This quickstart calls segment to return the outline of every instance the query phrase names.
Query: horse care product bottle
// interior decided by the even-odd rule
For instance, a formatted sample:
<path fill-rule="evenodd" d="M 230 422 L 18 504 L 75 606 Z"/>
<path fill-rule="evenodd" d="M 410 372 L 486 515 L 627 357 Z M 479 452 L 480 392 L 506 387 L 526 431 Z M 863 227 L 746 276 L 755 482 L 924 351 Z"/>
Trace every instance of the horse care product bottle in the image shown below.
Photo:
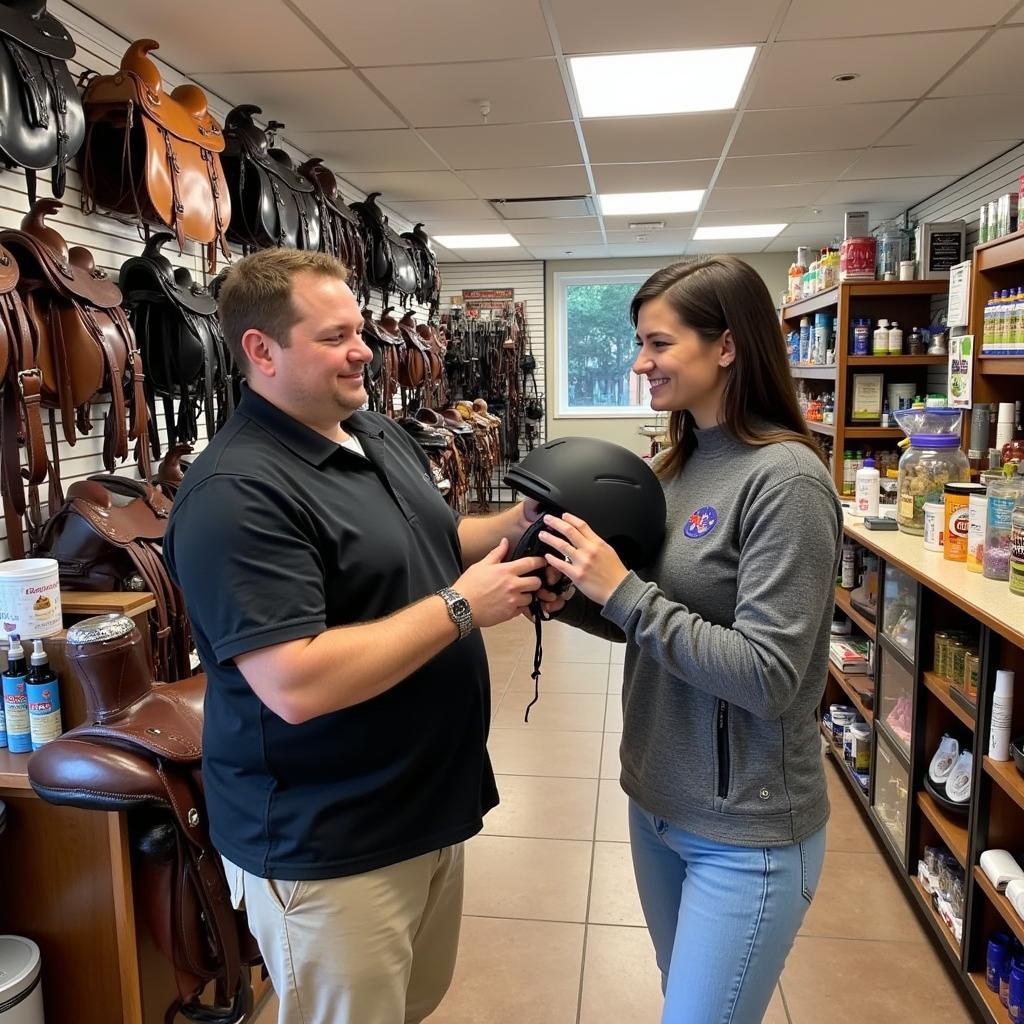
<path fill-rule="evenodd" d="M 888 320 L 882 317 L 873 333 L 872 355 L 877 356 L 886 356 L 889 354 L 888 341 Z"/>
<path fill-rule="evenodd" d="M 11 634 L 7 666 L 2 676 L 2 683 L 8 745 L 11 753 L 28 753 L 32 749 L 26 690 L 27 671 L 23 649 L 18 634 Z"/>
<path fill-rule="evenodd" d="M 26 687 L 32 748 L 36 750 L 62 733 L 61 710 L 58 681 L 57 677 L 50 668 L 42 639 L 33 640 L 34 649 L 30 659 L 31 667 Z"/>
<path fill-rule="evenodd" d="M 993 761 L 1010 761 L 1010 749 L 1009 751 L 1013 698 L 1014 672 L 1007 670 L 997 670 L 991 717 L 988 755 Z"/>
<path fill-rule="evenodd" d="M 903 331 L 899 326 L 897 321 L 892 321 L 889 328 L 888 339 L 888 355 L 903 355 Z"/>
<path fill-rule="evenodd" d="M 875 460 L 871 458 L 866 458 L 862 467 L 856 472 L 854 514 L 861 517 L 877 517 L 879 509 L 880 475 L 875 466 Z"/>

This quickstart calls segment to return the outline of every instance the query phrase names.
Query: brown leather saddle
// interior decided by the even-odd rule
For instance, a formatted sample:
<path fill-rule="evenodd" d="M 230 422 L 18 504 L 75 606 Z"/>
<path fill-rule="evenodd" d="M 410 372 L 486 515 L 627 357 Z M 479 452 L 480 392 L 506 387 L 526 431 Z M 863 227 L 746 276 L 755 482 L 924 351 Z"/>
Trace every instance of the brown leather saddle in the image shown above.
<path fill-rule="evenodd" d="M 210 268 L 215 268 L 217 244 L 230 260 L 226 234 L 231 217 L 231 205 L 220 157 L 226 143 L 221 128 L 208 110 L 206 94 L 195 84 L 184 84 L 167 93 L 158 67 L 147 55 L 160 46 L 155 40 L 143 39 L 128 46 L 116 74 L 95 76 L 89 81 L 83 100 L 86 117 L 86 135 L 81 165 L 84 211 L 99 209 L 171 228 L 181 250 L 187 238 L 206 245 Z"/>
<path fill-rule="evenodd" d="M 132 836 L 133 873 L 147 924 L 159 949 L 173 965 L 179 996 L 167 1011 L 167 1022 L 177 1015 L 206 1024 L 234 1024 L 245 1019 L 253 1005 L 249 968 L 260 959 L 243 913 L 233 910 L 220 856 L 210 842 L 201 774 L 204 676 L 198 676 L 172 684 L 153 684 L 141 635 L 128 617 L 111 615 L 89 618 L 69 628 L 67 638 L 68 659 L 86 697 L 88 721 L 34 752 L 28 763 L 29 782 L 41 798 L 55 804 L 95 810 L 128 812 Z M 213 1004 L 203 1001 L 204 988 L 214 983 Z"/>
<path fill-rule="evenodd" d="M 443 370 L 443 364 L 434 351 L 428 338 L 424 338 L 417 329 L 415 320 L 411 312 L 406 312 L 398 322 L 397 329 L 405 341 L 407 358 L 411 370 L 407 375 L 412 382 L 404 385 L 410 387 L 419 387 L 439 380 Z"/>
<path fill-rule="evenodd" d="M 250 103 L 234 107 L 226 117 L 224 132 L 226 145 L 223 162 L 231 196 L 231 218 L 228 230 L 229 240 L 250 249 L 277 247 L 317 250 L 321 249 L 321 219 L 313 183 L 294 169 L 290 155 L 273 144 L 276 131 L 286 126 L 281 122 L 269 121 L 266 130 L 255 123 L 254 116 L 262 113 L 261 108 Z"/>
<path fill-rule="evenodd" d="M 162 542 L 172 502 L 157 488 L 145 482 L 121 476 L 100 475 L 71 484 L 66 502 L 44 525 L 33 554 L 56 559 L 63 588 L 93 592 L 150 591 L 157 606 L 150 612 L 150 647 L 153 658 L 151 674 L 168 682 L 191 676 L 191 636 L 183 598 L 171 580 L 162 557 Z"/>
<path fill-rule="evenodd" d="M 50 167 L 53 196 L 61 197 L 65 190 L 67 165 L 82 145 L 85 127 L 81 100 L 66 62 L 76 54 L 75 44 L 64 25 L 46 10 L 45 0 L 5 0 L 0 5 L 0 160 L 9 167 L 18 166 L 25 168 L 30 206 L 36 199 L 36 172 Z"/>
<path fill-rule="evenodd" d="M 33 345 L 20 355 L 19 381 L 37 377 L 42 406 L 60 410 L 64 439 L 73 446 L 79 434 L 91 431 L 91 404 L 97 395 L 108 394 L 111 401 L 104 428 L 103 463 L 108 472 L 129 456 L 129 443 L 144 438 L 147 422 L 142 365 L 132 331 L 121 305 L 121 293 L 116 283 L 97 266 L 89 250 L 79 246 L 69 248 L 62 235 L 45 221 L 64 205 L 53 199 L 40 199 L 23 219 L 20 228 L 0 231 L 0 240 L 19 265 L 18 287 L 30 326 Z M 60 500 L 58 448 L 55 423 L 51 415 L 51 499 Z"/>
<path fill-rule="evenodd" d="M 298 172 L 312 183 L 320 214 L 320 250 L 331 254 L 343 262 L 349 270 L 348 284 L 359 301 L 369 301 L 369 288 L 366 278 L 365 255 L 359 219 L 347 206 L 338 188 L 336 177 L 319 157 L 313 157 L 299 166 Z"/>

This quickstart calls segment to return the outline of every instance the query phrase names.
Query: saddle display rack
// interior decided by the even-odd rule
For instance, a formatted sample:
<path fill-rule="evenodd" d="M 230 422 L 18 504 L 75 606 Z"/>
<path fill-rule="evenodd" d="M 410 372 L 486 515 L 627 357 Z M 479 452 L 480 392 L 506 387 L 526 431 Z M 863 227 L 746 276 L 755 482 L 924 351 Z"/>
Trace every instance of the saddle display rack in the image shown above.
<path fill-rule="evenodd" d="M 52 167 L 51 186 L 54 197 L 61 198 L 65 191 L 67 165 L 81 147 L 85 132 L 85 122 L 81 99 L 66 62 L 76 54 L 76 46 L 63 24 L 46 10 L 45 0 L 5 0 L 0 6 L 0 160 L 6 167 L 24 167 L 30 206 L 36 200 L 36 173 Z"/>
<path fill-rule="evenodd" d="M 337 185 L 337 179 L 331 170 L 324 165 L 321 158 L 312 157 L 299 166 L 298 172 L 312 183 L 319 212 L 320 226 L 320 249 L 340 259 L 349 269 L 349 286 L 360 302 L 367 303 L 370 299 L 369 285 L 366 278 L 366 260 L 361 225 L 358 216 L 346 205 Z"/>
<path fill-rule="evenodd" d="M 169 1023 L 179 1017 L 204 1024 L 235 1024 L 248 1019 L 254 1003 L 249 969 L 260 960 L 244 914 L 233 909 L 222 863 L 209 837 L 201 771 L 205 677 L 197 676 L 174 683 L 154 684 L 140 633 L 127 616 L 107 615 L 85 619 L 67 630 L 67 657 L 86 699 L 87 721 L 34 752 L 28 764 L 29 781 L 39 797 L 53 804 L 104 812 L 126 812 L 130 829 L 132 872 L 139 895 L 138 904 L 154 943 L 173 968 L 177 995 L 163 1018 Z"/>
<path fill-rule="evenodd" d="M 242 246 L 244 252 L 273 247 L 287 247 L 308 250 L 321 250 L 321 210 L 312 180 L 297 172 L 288 153 L 275 145 L 276 132 L 285 127 L 283 123 L 271 120 L 265 129 L 256 124 L 254 116 L 262 113 L 261 107 L 245 103 L 232 109 L 225 120 L 224 134 L 226 142 L 223 161 L 231 198 L 231 215 L 227 235 L 229 240 Z"/>
<path fill-rule="evenodd" d="M 90 77 L 83 99 L 86 118 L 86 134 L 80 164 L 84 213 L 99 209 L 146 224 L 166 225 L 173 233 L 182 252 L 187 238 L 206 246 L 208 269 L 215 273 L 218 245 L 226 258 L 231 259 L 226 234 L 231 218 L 231 204 L 220 156 L 226 144 L 221 128 L 209 111 L 205 92 L 193 83 L 180 85 L 167 93 L 158 66 L 147 56 L 160 45 L 149 38 L 132 43 L 123 56 L 117 74 Z"/>
<path fill-rule="evenodd" d="M 142 254 L 126 261 L 120 269 L 119 284 L 146 368 L 145 393 L 149 414 L 149 438 L 154 458 L 161 458 L 156 402 L 159 396 L 163 408 L 169 448 L 181 443 L 191 445 L 197 441 L 199 419 L 202 415 L 209 440 L 235 408 L 237 382 L 234 367 L 220 327 L 215 298 L 182 267 L 174 267 L 161 250 L 173 237 L 164 231 L 151 235 Z"/>
<path fill-rule="evenodd" d="M 28 463 L 25 475 L 29 485 L 28 530 L 34 544 L 42 524 L 36 487 L 49 475 L 49 511 L 52 515 L 63 501 L 60 482 L 59 445 L 55 411 L 60 409 L 63 440 L 74 446 L 79 433 L 91 432 L 91 405 L 98 394 L 110 395 L 110 407 L 105 419 L 102 458 L 108 473 L 130 456 L 130 442 L 136 442 L 136 456 L 146 476 L 150 475 L 146 444 L 147 412 L 143 391 L 143 366 L 128 319 L 121 305 L 121 292 L 84 247 L 68 247 L 60 233 L 44 221 L 63 206 L 56 200 L 40 199 L 22 221 L 21 228 L 0 231 L 0 244 L 18 265 L 17 288 L 27 322 L 28 343 L 21 340 L 16 308 L 11 307 L 12 319 L 5 325 L 17 363 L 8 373 L 4 399 L 3 460 L 2 478 L 9 547 L 14 558 L 24 555 L 21 518 L 27 510 L 20 481 L 19 439 L 24 442 Z M 50 453 L 47 459 L 38 408 L 40 404 L 50 410 Z M 19 437 L 19 401 L 22 433 Z"/>
<path fill-rule="evenodd" d="M 377 203 L 378 191 L 368 195 L 364 201 L 352 203 L 351 208 L 359 217 L 363 232 L 366 258 L 366 277 L 369 284 L 381 292 L 383 306 L 387 307 L 393 296 L 397 296 L 400 305 L 406 309 L 417 296 L 421 288 L 417 260 L 417 242 L 397 233 L 389 226 L 387 217 Z"/>

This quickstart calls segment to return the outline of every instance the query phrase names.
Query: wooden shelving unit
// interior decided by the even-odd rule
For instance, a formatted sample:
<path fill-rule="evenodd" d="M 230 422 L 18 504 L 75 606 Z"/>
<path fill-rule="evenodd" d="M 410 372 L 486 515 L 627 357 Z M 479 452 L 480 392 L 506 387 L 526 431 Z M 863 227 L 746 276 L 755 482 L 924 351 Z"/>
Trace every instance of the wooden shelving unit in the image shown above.
<path fill-rule="evenodd" d="M 813 432 L 829 436 L 834 436 L 836 429 L 834 425 L 807 419 L 806 424 L 809 430 Z"/>
<path fill-rule="evenodd" d="M 870 639 L 874 640 L 876 628 L 874 623 L 856 608 L 852 604 L 850 592 L 839 586 L 835 586 L 835 605 Z"/>
<path fill-rule="evenodd" d="M 869 807 L 868 794 L 862 789 L 858 780 L 846 762 L 842 751 L 829 734 L 822 728 L 822 734 L 827 739 L 828 751 L 836 763 L 839 772 L 866 811 Z"/>
<path fill-rule="evenodd" d="M 937 913 L 932 904 L 930 895 L 925 889 L 918 875 L 914 874 L 911 878 L 913 889 L 920 903 L 932 922 L 936 933 L 941 937 L 954 960 L 958 962 L 960 958 L 960 948 L 954 935 L 946 924 Z"/>
<path fill-rule="evenodd" d="M 872 677 L 868 675 L 850 675 L 842 673 L 831 661 L 828 670 L 830 676 L 836 681 L 863 719 L 870 724 L 874 721 L 873 711 L 865 705 L 856 688 L 855 680 L 861 681 L 861 686 L 865 682 L 872 682 Z"/>
<path fill-rule="evenodd" d="M 978 865 L 974 867 L 974 876 L 976 884 L 982 889 L 991 904 L 998 912 L 1018 940 L 1024 943 L 1024 920 L 1017 914 L 1009 900 L 995 888 L 982 868 Z"/>
<path fill-rule="evenodd" d="M 999 786 L 1001 790 L 1024 811 L 1024 778 L 1017 770 L 1013 762 L 994 761 L 986 755 L 983 759 L 983 770 Z"/>
<path fill-rule="evenodd" d="M 834 364 L 826 366 L 816 365 L 792 364 L 790 368 L 791 372 L 794 377 L 802 378 L 828 380 L 835 380 L 837 373 L 837 366 Z"/>
<path fill-rule="evenodd" d="M 981 1002 L 989 1016 L 989 1020 L 995 1024 L 1009 1024 L 1009 1019 L 1007 1008 L 1003 1006 L 997 994 L 988 989 L 984 972 L 970 972 L 967 977 L 977 995 L 977 1001 Z"/>
<path fill-rule="evenodd" d="M 975 718 L 951 695 L 951 685 L 949 681 L 933 672 L 924 672 L 922 678 L 926 689 L 938 698 L 941 703 L 958 718 L 960 722 L 973 732 L 975 726 Z"/>
<path fill-rule="evenodd" d="M 923 814 L 931 823 L 940 837 L 962 866 L 966 868 L 968 851 L 968 831 L 966 825 L 943 811 L 927 792 L 919 791 L 916 795 L 916 801 Z"/>

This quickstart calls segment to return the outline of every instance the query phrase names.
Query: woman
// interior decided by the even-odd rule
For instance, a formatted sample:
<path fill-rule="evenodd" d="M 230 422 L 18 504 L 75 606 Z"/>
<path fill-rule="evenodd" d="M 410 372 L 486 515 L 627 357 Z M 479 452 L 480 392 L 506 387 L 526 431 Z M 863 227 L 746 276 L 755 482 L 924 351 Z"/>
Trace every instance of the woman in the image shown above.
<path fill-rule="evenodd" d="M 627 643 L 623 686 L 622 785 L 630 799 L 630 835 L 636 882 L 666 992 L 663 1024 L 750 1024 L 761 1021 L 821 874 L 828 807 L 816 719 L 826 676 L 835 574 L 841 548 L 841 510 L 831 477 L 798 409 L 781 331 L 767 287 L 752 268 L 733 257 L 717 257 L 660 269 L 641 288 L 630 305 L 640 351 L 631 369 L 649 380 L 652 409 L 670 412 L 670 448 L 654 463 L 669 507 L 666 540 L 656 562 L 639 572 L 628 572 L 612 549 L 576 516 L 544 517 L 549 530 L 539 536 L 560 554 L 547 556 L 579 592 L 569 601 L 543 590 L 544 609 L 591 632 Z"/>

